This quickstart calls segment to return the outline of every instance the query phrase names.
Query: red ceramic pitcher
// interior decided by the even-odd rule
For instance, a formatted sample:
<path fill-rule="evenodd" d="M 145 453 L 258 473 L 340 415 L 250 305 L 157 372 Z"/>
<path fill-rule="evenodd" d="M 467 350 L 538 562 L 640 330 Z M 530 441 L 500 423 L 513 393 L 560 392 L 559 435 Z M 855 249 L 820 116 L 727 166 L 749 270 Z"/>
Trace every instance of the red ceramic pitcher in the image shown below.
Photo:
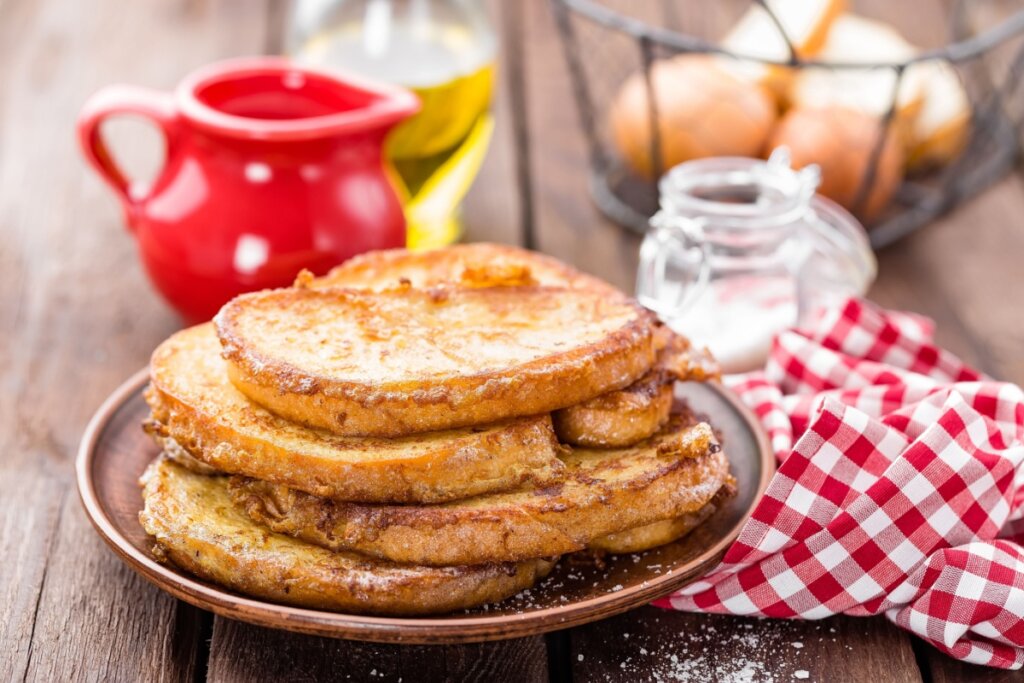
<path fill-rule="evenodd" d="M 78 134 L 86 158 L 121 197 L 128 227 L 137 238 L 145 268 L 158 290 L 190 323 L 208 319 L 229 299 L 241 292 L 289 284 L 302 267 L 319 274 L 355 254 L 372 249 L 405 246 L 405 224 L 401 204 L 387 176 L 383 159 L 383 141 L 389 129 L 418 110 L 418 100 L 408 91 L 299 67 L 281 58 L 247 58 L 213 64 L 191 74 L 171 93 L 115 84 L 98 92 L 85 104 L 78 121 Z M 150 188 L 140 191 L 134 188 L 111 157 L 100 130 L 107 116 L 131 113 L 148 118 L 162 130 L 166 143 L 165 165 Z"/>

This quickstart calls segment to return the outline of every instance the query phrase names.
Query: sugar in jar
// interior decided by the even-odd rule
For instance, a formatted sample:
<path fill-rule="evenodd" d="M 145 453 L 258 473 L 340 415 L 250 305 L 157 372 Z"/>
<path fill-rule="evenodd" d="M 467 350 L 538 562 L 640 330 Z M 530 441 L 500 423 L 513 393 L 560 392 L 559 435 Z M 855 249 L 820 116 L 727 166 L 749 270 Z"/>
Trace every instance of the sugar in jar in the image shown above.
<path fill-rule="evenodd" d="M 805 322 L 818 311 L 848 296 L 864 294 L 876 275 L 876 262 L 863 228 L 854 217 L 830 200 L 815 194 L 821 176 L 816 166 L 792 170 L 788 151 L 780 147 L 767 161 L 747 158 L 716 158 L 688 162 L 672 168 L 660 181 L 660 210 L 651 218 L 650 229 L 641 246 L 637 285 L 638 300 L 695 343 L 708 346 L 728 373 L 745 372 L 762 366 L 775 336 L 781 330 Z"/>

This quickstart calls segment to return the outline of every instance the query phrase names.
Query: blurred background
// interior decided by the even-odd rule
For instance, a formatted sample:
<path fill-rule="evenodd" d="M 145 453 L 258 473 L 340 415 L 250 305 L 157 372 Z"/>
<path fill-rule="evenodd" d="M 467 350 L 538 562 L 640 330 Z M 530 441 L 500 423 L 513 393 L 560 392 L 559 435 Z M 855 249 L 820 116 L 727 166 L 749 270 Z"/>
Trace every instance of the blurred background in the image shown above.
<path fill-rule="evenodd" d="M 425 111 L 391 135 L 386 149 L 396 187 L 406 207 L 410 246 L 436 246 L 456 239 L 519 242 L 551 253 L 632 290 L 638 239 L 656 205 L 659 173 L 679 162 L 714 155 L 764 156 L 777 143 L 795 148 L 795 164 L 817 163 L 825 168 L 822 191 L 856 214 L 869 227 L 876 247 L 899 240 L 1003 179 L 1017 160 L 1021 4 L 1008 0 L 926 0 L 909 8 L 884 2 L 822 0 L 768 3 L 775 20 L 756 2 L 538 0 L 524 3 L 305 0 L 290 2 L 155 2 L 143 8 L 77 8 L 68 3 L 15 5 L 3 27 L 36 34 L 8 63 L 8 124 L 35 156 L 53 154 L 43 165 L 86 193 L 75 214 L 93 216 L 89 229 L 133 273 L 132 241 L 119 238 L 116 208 L 95 178 L 83 177 L 52 130 L 70 128 L 72 114 L 89 93 L 109 82 L 135 83 L 168 90 L 195 67 L 226 57 L 264 53 L 289 55 L 301 63 L 327 69 L 339 68 L 410 88 L 420 96 Z M 123 116 L 104 125 L 116 158 L 142 187 L 162 165 L 160 134 L 146 122 Z M 767 66 L 760 60 L 844 63 L 848 69 Z M 922 53 L 938 57 L 927 68 L 848 68 L 860 64 L 907 65 Z M 930 121 L 937 141 L 913 138 L 913 122 Z M 686 131 L 685 139 L 673 139 L 667 131 Z M 20 149 L 9 144 L 7 158 L 16 158 Z"/>
<path fill-rule="evenodd" d="M 65 296 L 60 316 L 100 311 L 119 325 L 173 327 L 177 321 L 144 281 L 132 240 L 123 233 L 116 200 L 82 162 L 70 139 L 77 112 L 90 93 L 115 81 L 169 90 L 195 67 L 230 56 L 289 53 L 303 62 L 327 67 L 347 61 L 369 75 L 409 86 L 422 96 L 429 112 L 388 147 L 405 201 L 440 196 L 440 208 L 418 224 L 413 215 L 411 243 L 436 244 L 456 238 L 526 243 L 632 290 L 639 241 L 634 220 L 653 210 L 652 170 L 640 168 L 612 133 L 616 101 L 644 67 L 644 58 L 670 62 L 677 49 L 640 38 L 635 26 L 608 28 L 585 11 L 587 3 L 536 0 L 522 3 L 470 2 L 440 3 L 435 15 L 460 29 L 446 34 L 447 50 L 458 55 L 457 69 L 414 54 L 360 62 L 352 56 L 351 42 L 378 3 L 166 0 L 143 4 L 47 2 L 5 3 L 1 25 L 7 57 L 3 62 L 2 222 L 8 238 L 2 251 L 5 270 L 23 296 L 7 296 L 2 304 L 11 316 L 42 316 L 51 330 L 57 310 L 43 302 Z M 938 296 L 929 283 L 956 291 L 953 282 L 971 276 L 974 292 L 997 295 L 997 260 L 1015 252 L 1021 191 L 1008 163 L 979 179 L 975 191 L 1001 182 L 957 216 L 956 227 L 929 217 L 953 206 L 954 193 L 922 194 L 917 190 L 963 179 L 958 155 L 970 146 L 974 129 L 966 125 L 949 160 L 911 172 L 901 157 L 894 196 L 868 225 L 911 208 L 921 198 L 942 200 L 913 225 L 935 235 L 881 253 L 881 271 L 894 273 L 873 291 L 884 303 L 897 304 L 909 287 L 921 289 L 914 306 L 942 318 L 938 301 L 981 295 L 954 291 Z M 957 38 L 979 34 L 1014 16 L 1020 4 L 1006 0 L 960 3 L 935 0 L 906 5 L 867 0 L 847 4 L 847 9 L 893 30 L 917 50 L 937 49 Z M 718 46 L 751 13 L 751 2 L 694 3 L 653 0 L 625 3 L 594 3 L 656 29 L 665 28 Z M 991 105 L 993 93 L 1006 94 L 998 109 L 1013 121 L 1020 109 L 1012 69 L 1020 49 L 1019 34 L 1004 41 L 956 68 L 971 107 Z M 145 184 L 162 164 L 160 135 L 149 124 L 126 116 L 105 125 L 115 155 L 131 177 Z M 1003 137 L 997 150 L 979 145 L 967 172 L 996 156 L 1016 160 L 1016 145 Z M 972 259 L 982 240 L 1003 234 L 1005 248 Z M 998 347 L 1018 335 L 993 314 L 992 323 L 1008 332 L 985 342 Z M 669 92 L 700 92 L 684 68 L 680 87 L 667 80 Z M 739 40 L 735 52 L 756 54 L 762 38 Z M 778 131 L 779 111 L 766 114 L 773 122 L 757 135 L 766 139 Z M 658 160 L 663 166 L 698 155 L 686 152 Z M 992 306 L 964 306 L 964 316 L 980 316 Z M 633 128 L 643 133 L 645 107 L 638 108 Z M 870 106 L 885 117 L 885 105 L 853 101 L 853 108 Z M 900 102 L 868 91 L 859 99 Z M 746 112 L 728 125 L 736 129 L 752 119 Z M 867 84 L 892 82 L 874 74 L 860 79 Z M 842 57 L 843 61 L 864 61 L 873 51 Z M 408 16 L 417 3 L 395 3 Z M 704 120 L 717 121 L 729 113 L 714 112 Z M 425 139 L 440 140 L 436 149 L 422 146 Z"/>

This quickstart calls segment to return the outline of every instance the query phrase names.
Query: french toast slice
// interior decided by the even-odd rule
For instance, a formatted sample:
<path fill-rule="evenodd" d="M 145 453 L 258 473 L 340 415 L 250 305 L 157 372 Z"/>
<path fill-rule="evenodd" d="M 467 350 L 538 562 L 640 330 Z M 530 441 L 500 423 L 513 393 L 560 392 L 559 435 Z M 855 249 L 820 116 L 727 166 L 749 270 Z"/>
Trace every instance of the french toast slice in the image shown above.
<path fill-rule="evenodd" d="M 561 442 L 575 446 L 598 448 L 617 448 L 629 446 L 650 437 L 668 420 L 673 403 L 673 383 L 661 372 L 653 370 L 636 382 L 623 389 L 604 394 L 579 404 L 553 412 L 552 416 L 557 436 Z"/>
<path fill-rule="evenodd" d="M 423 251 L 412 251 L 405 249 L 378 250 L 355 256 L 332 270 L 327 275 L 309 281 L 308 286 L 315 288 L 338 287 L 383 290 L 409 286 L 420 289 L 449 284 L 473 287 L 501 285 L 540 285 L 584 289 L 616 296 L 624 296 L 620 291 L 601 279 L 581 272 L 550 256 L 508 245 L 489 243 L 470 243 Z"/>
<path fill-rule="evenodd" d="M 277 602 L 318 609 L 389 615 L 408 615 L 442 613 L 499 601 L 528 587 L 549 572 L 555 562 L 545 559 L 514 563 L 476 566 L 432 567 L 404 566 L 370 559 L 351 553 L 337 553 L 261 528 L 232 505 L 225 477 L 197 474 L 163 457 L 151 464 L 142 478 L 144 506 L 139 519 L 146 532 L 155 538 L 154 554 L 197 576 L 245 594 Z"/>
<path fill-rule="evenodd" d="M 158 347 L 151 358 L 151 384 L 145 395 L 153 414 L 147 428 L 170 455 L 183 452 L 223 473 L 241 474 L 283 484 L 320 496 L 364 502 L 429 503 L 458 499 L 489 492 L 510 490 L 526 482 L 548 482 L 564 467 L 558 457 L 559 449 L 548 414 L 513 419 L 499 424 L 414 435 L 391 440 L 339 436 L 284 420 L 250 401 L 229 382 L 213 325 L 205 324 L 178 332 Z"/>
<path fill-rule="evenodd" d="M 646 372 L 654 362 L 653 315 L 633 300 L 590 291 L 536 286 L 500 286 L 481 288 L 398 289 L 379 292 L 332 289 L 293 288 L 242 294 L 224 306 L 214 320 L 231 381 L 244 395 L 282 417 L 342 435 L 390 437 L 488 423 L 562 408 L 629 385 Z"/>
<path fill-rule="evenodd" d="M 335 502 L 258 480 L 233 477 L 230 486 L 235 503 L 255 521 L 314 544 L 336 550 L 355 551 L 391 561 L 435 566 L 473 564 L 559 555 L 584 549 L 593 539 L 700 510 L 722 486 L 728 475 L 728 464 L 707 423 L 692 424 L 678 415 L 659 434 L 637 446 L 616 450 L 576 449 L 562 456 L 567 468 L 563 480 L 553 485 L 479 497 L 433 506 L 377 506 Z"/>
<path fill-rule="evenodd" d="M 660 521 L 600 537 L 591 541 L 588 545 L 588 549 L 608 554 L 625 554 L 644 551 L 678 540 L 698 526 L 713 513 L 714 509 L 710 504 L 695 512 L 672 519 Z"/>
<path fill-rule="evenodd" d="M 599 553 L 614 554 L 625 554 L 645 551 L 681 539 L 713 515 L 729 497 L 735 494 L 735 488 L 730 477 L 712 500 L 698 510 L 672 519 L 663 520 L 594 539 L 588 544 L 588 549 Z"/>
<path fill-rule="evenodd" d="M 703 381 L 719 377 L 720 372 L 717 364 L 706 349 L 697 349 L 683 336 L 663 326 L 656 329 L 655 342 L 658 353 L 656 363 L 648 373 L 628 387 L 601 395 L 587 401 L 556 411 L 552 415 L 556 433 L 561 442 L 576 446 L 603 448 L 615 448 L 629 446 L 650 437 L 668 420 L 673 402 L 673 382 L 678 381 Z"/>

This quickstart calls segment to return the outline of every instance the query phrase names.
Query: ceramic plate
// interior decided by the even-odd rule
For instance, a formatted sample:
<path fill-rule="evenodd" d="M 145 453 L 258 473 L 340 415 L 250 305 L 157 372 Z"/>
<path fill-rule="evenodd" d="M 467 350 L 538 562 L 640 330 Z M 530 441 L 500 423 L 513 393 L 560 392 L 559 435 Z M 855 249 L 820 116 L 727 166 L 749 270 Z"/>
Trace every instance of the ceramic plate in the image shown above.
<path fill-rule="evenodd" d="M 130 566 L 154 584 L 178 598 L 220 615 L 260 625 L 320 635 L 376 642 L 433 643 L 463 643 L 527 636 L 587 623 L 635 608 L 680 588 L 712 568 L 735 539 L 775 469 L 767 438 L 756 418 L 730 392 L 717 384 L 677 383 L 677 396 L 699 413 L 706 414 L 721 435 L 738 487 L 738 494 L 695 531 L 677 542 L 642 553 L 610 557 L 600 565 L 579 556 L 564 556 L 552 574 L 535 587 L 494 606 L 433 617 L 401 618 L 365 616 L 292 607 L 250 598 L 193 577 L 171 565 L 157 563 L 150 551 L 151 543 L 137 520 L 142 504 L 138 478 L 159 450 L 139 426 L 149 412 L 142 396 L 148 373 L 140 371 L 112 394 L 94 416 L 84 436 L 76 462 L 78 488 L 88 516 L 104 540 Z"/>

